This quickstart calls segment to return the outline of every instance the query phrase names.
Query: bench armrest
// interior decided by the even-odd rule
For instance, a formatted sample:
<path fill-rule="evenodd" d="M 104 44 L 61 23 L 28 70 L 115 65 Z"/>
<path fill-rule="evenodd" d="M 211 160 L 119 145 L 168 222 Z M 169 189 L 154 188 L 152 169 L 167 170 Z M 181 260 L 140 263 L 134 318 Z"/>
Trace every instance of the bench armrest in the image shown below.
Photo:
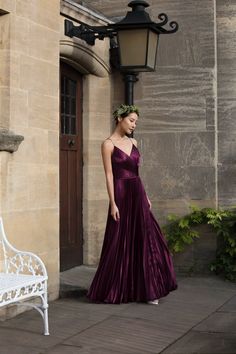
<path fill-rule="evenodd" d="M 44 264 L 38 256 L 31 252 L 22 251 L 17 249 L 9 242 L 7 238 L 4 230 L 2 218 L 0 216 L 0 243 L 2 244 L 4 256 L 4 270 L 6 273 L 21 274 L 26 274 L 43 276 L 47 276 L 47 272 Z"/>

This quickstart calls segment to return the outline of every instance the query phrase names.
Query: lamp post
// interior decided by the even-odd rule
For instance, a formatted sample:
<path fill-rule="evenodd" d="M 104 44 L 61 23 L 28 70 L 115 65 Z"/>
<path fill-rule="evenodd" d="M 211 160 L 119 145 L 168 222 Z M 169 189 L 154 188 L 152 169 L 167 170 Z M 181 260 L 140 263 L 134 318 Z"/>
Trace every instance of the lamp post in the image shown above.
<path fill-rule="evenodd" d="M 74 26 L 72 21 L 65 20 L 65 35 L 72 37 L 77 37 L 83 39 L 90 45 L 94 45 L 96 39 L 102 40 L 106 37 L 110 37 L 111 41 L 111 58 L 115 58 L 115 65 L 124 76 L 125 88 L 125 104 L 133 104 L 133 90 L 134 84 L 138 79 L 138 72 L 146 72 L 155 71 L 156 57 L 160 34 L 168 34 L 176 32 L 178 28 L 177 22 L 173 21 L 169 23 L 170 30 L 163 27 L 168 23 L 168 19 L 167 15 L 163 13 L 158 16 L 160 23 L 155 23 L 151 20 L 149 15 L 144 9 L 150 5 L 146 1 L 138 0 L 134 0 L 127 5 L 132 8 L 132 11 L 128 11 L 126 15 L 121 21 L 105 26 L 91 26 L 83 23 L 79 26 Z"/>

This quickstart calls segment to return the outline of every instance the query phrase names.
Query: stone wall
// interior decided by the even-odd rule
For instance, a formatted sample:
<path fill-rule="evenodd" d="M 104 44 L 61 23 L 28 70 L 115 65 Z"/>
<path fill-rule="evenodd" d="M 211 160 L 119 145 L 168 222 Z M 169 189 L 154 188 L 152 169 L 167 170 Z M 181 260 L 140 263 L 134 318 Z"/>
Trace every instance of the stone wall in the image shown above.
<path fill-rule="evenodd" d="M 201 206 L 226 206 L 235 205 L 236 191 L 235 176 L 235 98 L 235 44 L 234 32 L 236 17 L 236 5 L 234 1 L 226 0 L 163 0 L 155 1 L 147 1 L 151 5 L 148 10 L 153 20 L 158 21 L 158 14 L 164 12 L 168 14 L 170 20 L 176 20 L 180 27 L 176 34 L 166 36 L 162 35 L 160 40 L 157 61 L 157 69 L 155 73 L 147 73 L 140 75 L 140 81 L 135 88 L 135 103 L 140 106 L 142 114 L 136 134 L 143 154 L 143 166 L 142 173 L 149 195 L 153 202 L 153 208 L 160 221 L 165 221 L 166 215 L 172 212 L 182 214 L 188 212 L 189 203 Z M 127 10 L 127 1 L 123 0 L 118 3 L 114 0 L 104 1 L 91 1 L 86 1 L 108 16 L 113 17 L 124 16 Z M 120 103 L 123 99 L 120 93 L 116 96 L 116 86 L 122 91 L 123 83 L 117 79 L 114 84 L 115 90 L 114 104 Z"/>
<path fill-rule="evenodd" d="M 59 69 L 59 1 L 35 0 L 13 0 L 9 1 L 3 0 L 0 4 L 1 13 L 0 20 L 0 64 L 0 128 L 10 129 L 16 133 L 24 136 L 24 140 L 21 144 L 18 151 L 12 154 L 0 151 L 0 214 L 3 218 L 7 235 L 12 244 L 20 249 L 32 251 L 41 257 L 45 263 L 49 274 L 49 295 L 51 300 L 58 296 L 59 274 L 59 222 L 58 157 L 59 149 L 58 145 Z"/>
<path fill-rule="evenodd" d="M 219 188 L 218 192 L 219 198 L 219 205 L 228 207 L 236 205 L 236 120 L 236 54 L 236 41 L 235 37 L 236 19 L 236 2 L 228 0 L 216 0 L 217 18 L 217 50 L 218 72 L 218 145 L 219 157 L 218 178 Z"/>
<path fill-rule="evenodd" d="M 157 59 L 157 70 L 153 73 L 144 73 L 139 76 L 140 80 L 135 87 L 135 103 L 140 106 L 141 115 L 135 135 L 138 140 L 143 157 L 142 174 L 148 194 L 152 202 L 154 211 L 160 222 L 164 222 L 168 213 L 186 214 L 189 204 L 195 204 L 201 206 L 217 206 L 216 189 L 216 168 L 217 164 L 216 137 L 216 113 L 215 108 L 216 92 L 215 41 L 215 16 L 213 0 L 161 0 L 147 2 L 151 5 L 148 9 L 152 19 L 158 22 L 158 14 L 163 12 L 168 14 L 170 20 L 176 20 L 179 24 L 180 30 L 174 35 L 161 35 Z M 127 10 L 127 1 L 120 1 L 119 5 L 115 0 L 103 1 L 86 1 L 108 16 L 124 16 Z M 120 103 L 123 99 L 120 93 L 123 88 L 123 83 L 119 79 L 114 81 L 114 105 Z"/>

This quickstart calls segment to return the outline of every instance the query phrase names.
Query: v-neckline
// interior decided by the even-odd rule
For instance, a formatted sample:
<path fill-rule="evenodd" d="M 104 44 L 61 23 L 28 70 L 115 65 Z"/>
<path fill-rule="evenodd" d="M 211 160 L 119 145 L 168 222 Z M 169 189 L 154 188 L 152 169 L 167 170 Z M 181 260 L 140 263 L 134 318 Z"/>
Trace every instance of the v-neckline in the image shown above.
<path fill-rule="evenodd" d="M 135 146 L 132 142 L 132 147 L 130 153 L 131 154 L 128 154 L 123 150 L 118 147 L 118 146 L 115 145 L 113 146 L 122 152 L 129 157 L 131 157 L 133 149 L 134 145 Z"/>

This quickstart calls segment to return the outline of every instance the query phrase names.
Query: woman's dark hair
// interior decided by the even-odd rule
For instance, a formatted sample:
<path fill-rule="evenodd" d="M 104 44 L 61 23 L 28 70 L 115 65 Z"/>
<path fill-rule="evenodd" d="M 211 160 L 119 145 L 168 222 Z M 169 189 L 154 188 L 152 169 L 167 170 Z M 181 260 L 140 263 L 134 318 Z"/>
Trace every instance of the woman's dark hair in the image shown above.
<path fill-rule="evenodd" d="M 118 121 L 119 116 L 120 117 L 123 118 L 127 117 L 130 113 L 136 113 L 139 117 L 139 110 L 137 106 L 133 105 L 128 105 L 122 104 L 113 112 L 113 116 L 117 125 Z"/>

